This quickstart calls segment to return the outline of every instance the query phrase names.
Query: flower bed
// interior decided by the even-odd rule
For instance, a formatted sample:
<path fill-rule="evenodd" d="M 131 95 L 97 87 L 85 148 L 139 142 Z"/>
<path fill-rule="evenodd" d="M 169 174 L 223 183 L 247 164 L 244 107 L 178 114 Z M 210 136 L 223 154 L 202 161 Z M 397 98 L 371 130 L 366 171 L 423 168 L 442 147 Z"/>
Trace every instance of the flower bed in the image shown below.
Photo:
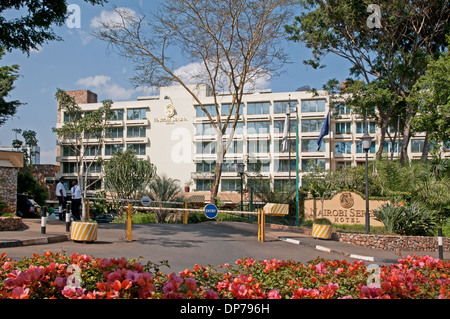
<path fill-rule="evenodd" d="M 42 256 L 38 255 L 15 262 L 4 254 L 0 256 L 0 298 L 31 299 L 51 298 L 56 299 L 113 299 L 117 298 L 162 299 L 348 299 L 400 299 L 405 298 L 428 299 L 450 299 L 450 263 L 427 256 L 420 257 L 410 256 L 400 259 L 397 264 L 382 267 L 375 273 L 361 261 L 349 262 L 345 260 L 333 260 L 317 259 L 305 265 L 294 261 L 271 260 L 257 261 L 248 257 L 238 260 L 235 265 L 221 265 L 216 268 L 197 265 L 191 270 L 166 275 L 160 271 L 160 265 L 150 263 L 143 265 L 135 260 L 95 258 L 90 256 L 75 254 L 68 256 L 58 253 L 47 252 Z"/>

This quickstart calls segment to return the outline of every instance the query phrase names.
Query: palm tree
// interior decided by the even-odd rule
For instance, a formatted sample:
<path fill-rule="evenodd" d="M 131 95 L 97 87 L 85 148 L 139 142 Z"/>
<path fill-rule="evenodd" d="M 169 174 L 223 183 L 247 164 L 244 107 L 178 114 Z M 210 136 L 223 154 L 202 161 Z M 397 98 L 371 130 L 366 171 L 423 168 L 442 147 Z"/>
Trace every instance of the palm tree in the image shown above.
<path fill-rule="evenodd" d="M 172 202 L 176 201 L 179 202 L 184 199 L 180 196 L 181 188 L 177 180 L 171 179 L 164 174 L 161 176 L 156 175 L 152 181 L 149 186 L 150 191 L 149 196 L 153 201 L 158 202 L 159 207 L 171 207 L 171 205 L 164 202 Z M 163 223 L 169 213 L 168 211 L 155 210 L 155 216 L 158 223 Z"/>

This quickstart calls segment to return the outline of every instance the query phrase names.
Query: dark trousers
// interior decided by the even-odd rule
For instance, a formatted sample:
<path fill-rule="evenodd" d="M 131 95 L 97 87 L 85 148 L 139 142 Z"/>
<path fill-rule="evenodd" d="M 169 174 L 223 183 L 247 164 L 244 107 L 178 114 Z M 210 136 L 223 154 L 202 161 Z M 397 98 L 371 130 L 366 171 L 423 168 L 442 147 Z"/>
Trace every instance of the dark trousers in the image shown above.
<path fill-rule="evenodd" d="M 81 220 L 80 209 L 81 203 L 81 199 L 72 199 L 72 215 L 75 221 L 76 220 Z"/>

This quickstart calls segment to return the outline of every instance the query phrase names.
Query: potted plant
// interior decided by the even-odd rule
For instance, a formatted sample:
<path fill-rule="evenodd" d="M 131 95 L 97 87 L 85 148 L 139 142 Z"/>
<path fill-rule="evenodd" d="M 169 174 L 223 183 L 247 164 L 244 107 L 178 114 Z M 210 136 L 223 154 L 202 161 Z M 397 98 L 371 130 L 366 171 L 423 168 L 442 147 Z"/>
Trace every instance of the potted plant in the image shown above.
<path fill-rule="evenodd" d="M 190 190 L 190 186 L 194 185 L 193 184 L 193 180 L 191 179 L 185 183 L 184 191 L 187 192 L 191 191 Z"/>
<path fill-rule="evenodd" d="M 314 238 L 325 239 L 331 239 L 331 232 L 332 224 L 330 220 L 326 218 L 318 218 L 313 221 L 313 224 L 312 235 Z"/>

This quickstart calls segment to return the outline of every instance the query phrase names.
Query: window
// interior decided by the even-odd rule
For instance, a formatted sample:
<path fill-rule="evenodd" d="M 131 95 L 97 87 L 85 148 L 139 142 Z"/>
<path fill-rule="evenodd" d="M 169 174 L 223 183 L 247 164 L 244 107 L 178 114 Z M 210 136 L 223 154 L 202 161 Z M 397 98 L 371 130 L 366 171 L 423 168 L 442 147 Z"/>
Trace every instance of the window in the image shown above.
<path fill-rule="evenodd" d="M 75 151 L 72 147 L 64 146 L 63 149 L 63 156 L 65 157 L 72 156 L 76 156 L 76 154 L 80 155 L 80 150 L 77 148 Z"/>
<path fill-rule="evenodd" d="M 424 140 L 411 140 L 411 152 L 422 152 L 423 150 L 424 144 Z"/>
<path fill-rule="evenodd" d="M 216 162 L 210 162 L 202 161 L 201 163 L 197 163 L 196 166 L 196 171 L 202 173 L 209 173 L 214 171 L 216 166 Z"/>
<path fill-rule="evenodd" d="M 230 110 L 232 105 L 230 104 L 222 104 L 221 107 L 221 115 L 223 115 L 225 116 L 229 114 Z M 243 115 L 243 110 L 244 106 L 245 105 L 241 104 L 239 110 L 239 115 Z M 236 105 L 234 105 L 232 115 L 233 117 L 236 113 Z"/>
<path fill-rule="evenodd" d="M 338 154 L 351 154 L 351 142 L 336 142 L 335 145 L 335 153 Z"/>
<path fill-rule="evenodd" d="M 322 99 L 320 100 L 310 100 L 302 101 L 301 104 L 301 112 L 325 112 L 325 106 L 326 100 Z"/>
<path fill-rule="evenodd" d="M 145 108 L 142 108 L 138 109 L 128 109 L 127 112 L 127 120 L 141 120 L 146 118 L 146 110 Z"/>
<path fill-rule="evenodd" d="M 142 126 L 138 126 L 136 127 L 127 127 L 127 138 L 133 138 L 146 137 L 146 127 Z"/>
<path fill-rule="evenodd" d="M 291 159 L 290 161 L 288 160 L 279 160 L 278 163 L 275 168 L 275 171 L 280 172 L 284 172 L 295 171 L 296 159 Z"/>
<path fill-rule="evenodd" d="M 345 122 L 341 123 L 335 123 L 335 128 L 336 134 L 350 134 L 351 132 L 351 123 L 349 122 Z"/>
<path fill-rule="evenodd" d="M 121 144 L 114 144 L 112 145 L 105 145 L 105 154 L 106 156 L 110 156 L 114 154 L 115 153 L 124 151 L 123 150 L 123 145 Z"/>
<path fill-rule="evenodd" d="M 359 153 L 364 153 L 364 151 L 362 147 L 362 141 L 357 141 L 356 144 L 356 152 Z M 371 147 L 369 151 L 369 153 L 375 153 L 375 149 L 376 145 L 375 142 L 371 142 Z"/>
<path fill-rule="evenodd" d="M 356 124 L 356 132 L 359 133 L 364 133 L 364 130 L 366 126 L 366 123 L 364 122 L 359 122 L 357 123 Z M 375 133 L 376 127 L 376 123 L 374 122 L 370 122 L 368 123 L 369 133 Z"/>
<path fill-rule="evenodd" d="M 76 163 L 72 163 L 64 162 L 62 166 L 62 173 L 75 173 L 76 169 Z"/>
<path fill-rule="evenodd" d="M 113 128 L 108 128 L 106 132 L 106 138 L 122 138 L 123 136 L 123 127 L 115 127 Z"/>
<path fill-rule="evenodd" d="M 236 125 L 234 134 L 243 134 L 243 129 L 244 125 L 243 122 L 237 122 Z M 231 134 L 231 132 L 233 124 L 234 123 L 230 122 L 227 127 L 225 133 L 225 135 L 227 135 Z"/>
<path fill-rule="evenodd" d="M 397 146 L 399 145 L 398 141 L 395 141 L 393 145 L 390 141 L 385 141 L 383 148 L 384 151 L 388 153 L 391 153 L 393 151 L 395 153 L 397 153 L 399 150 Z M 402 141 L 400 141 L 400 146 L 402 145 Z"/>
<path fill-rule="evenodd" d="M 196 134 L 199 135 L 216 135 L 216 132 L 212 124 L 197 124 L 196 127 Z"/>
<path fill-rule="evenodd" d="M 281 121 L 274 121 L 274 133 L 284 133 L 284 129 L 285 121 L 283 120 Z M 296 125 L 297 121 L 292 119 L 290 119 L 290 133 L 295 133 L 296 131 Z"/>
<path fill-rule="evenodd" d="M 207 180 L 200 179 L 196 181 L 196 189 L 199 191 L 209 191 L 212 186 L 213 182 L 213 180 L 211 180 L 207 179 Z"/>
<path fill-rule="evenodd" d="M 198 142 L 200 143 L 196 143 L 196 153 L 199 154 L 216 154 L 216 142 Z"/>
<path fill-rule="evenodd" d="M 131 150 L 135 152 L 135 155 L 146 155 L 146 144 L 127 144 L 127 149 Z"/>
<path fill-rule="evenodd" d="M 350 114 L 350 109 L 346 104 L 342 103 L 338 103 L 336 104 L 335 105 L 335 114 Z"/>
<path fill-rule="evenodd" d="M 211 117 L 213 117 L 217 115 L 216 108 L 214 104 L 210 105 L 204 105 L 204 107 L 207 111 Z M 200 106 L 196 106 L 196 117 L 207 117 L 207 115 Z"/>
<path fill-rule="evenodd" d="M 302 132 L 320 132 L 324 123 L 325 120 L 302 120 L 301 124 L 301 128 Z"/>
<path fill-rule="evenodd" d="M 250 140 L 249 142 L 248 140 L 247 151 L 249 153 L 269 153 L 270 151 L 270 141 L 268 140 Z"/>
<path fill-rule="evenodd" d="M 232 141 L 229 146 L 227 152 L 227 153 L 232 154 L 242 154 L 243 152 L 243 141 Z M 223 142 L 224 146 L 225 146 L 226 142 Z"/>
<path fill-rule="evenodd" d="M 259 102 L 255 103 L 247 103 L 247 115 L 254 115 L 269 114 L 270 110 L 270 103 L 268 102 Z"/>
<path fill-rule="evenodd" d="M 277 101 L 275 102 L 274 103 L 274 114 L 286 114 L 289 106 L 290 106 L 290 108 L 291 112 L 295 112 L 296 106 L 297 108 L 298 102 L 296 101 Z"/>
<path fill-rule="evenodd" d="M 316 167 L 319 169 L 324 170 L 325 168 L 325 159 L 303 159 L 301 164 L 302 166 L 302 171 L 314 171 L 315 167 Z"/>
<path fill-rule="evenodd" d="M 124 119 L 124 110 L 122 109 L 118 110 L 112 110 L 112 113 L 110 117 L 109 116 L 109 120 L 114 121 L 120 121 Z"/>
<path fill-rule="evenodd" d="M 351 167 L 351 161 L 336 161 L 336 170 L 340 170 L 345 168 L 347 167 Z"/>
<path fill-rule="evenodd" d="M 316 139 L 310 139 L 308 140 L 302 140 L 301 145 L 301 151 L 304 152 L 324 152 L 325 150 L 325 141 L 322 141 L 319 151 L 317 141 Z"/>
<path fill-rule="evenodd" d="M 259 160 L 250 159 L 249 163 L 247 165 L 247 171 L 250 172 L 269 172 L 270 170 L 270 161 L 266 160 L 263 161 Z"/>
<path fill-rule="evenodd" d="M 282 191 L 285 190 L 294 188 L 295 190 L 295 185 L 296 181 L 294 177 L 290 182 L 289 179 L 274 179 L 274 190 Z"/>
<path fill-rule="evenodd" d="M 224 161 L 222 165 L 222 172 L 226 172 L 231 173 L 237 172 L 237 162 L 235 161 Z"/>
<path fill-rule="evenodd" d="M 90 145 L 92 146 L 87 146 L 85 149 L 85 156 L 100 156 L 102 153 L 102 147 L 97 145 Z"/>
<path fill-rule="evenodd" d="M 87 163 L 87 168 L 89 173 L 100 173 L 102 171 L 102 167 L 100 163 L 96 162 L 91 162 L 93 163 Z"/>
<path fill-rule="evenodd" d="M 253 122 L 247 122 L 247 133 L 250 134 L 268 134 L 270 129 L 270 122 L 266 121 L 257 121 Z"/>
<path fill-rule="evenodd" d="M 283 148 L 283 140 L 274 140 L 274 152 L 279 153 L 288 153 L 288 150 L 284 151 Z M 297 139 L 293 138 L 288 141 L 288 149 L 290 145 L 290 151 L 291 153 L 295 153 L 296 149 L 296 140 Z M 290 144 L 289 142 L 290 140 Z"/>
<path fill-rule="evenodd" d="M 222 179 L 221 186 L 221 190 L 224 191 L 240 191 L 240 186 L 241 180 L 239 179 Z"/>

